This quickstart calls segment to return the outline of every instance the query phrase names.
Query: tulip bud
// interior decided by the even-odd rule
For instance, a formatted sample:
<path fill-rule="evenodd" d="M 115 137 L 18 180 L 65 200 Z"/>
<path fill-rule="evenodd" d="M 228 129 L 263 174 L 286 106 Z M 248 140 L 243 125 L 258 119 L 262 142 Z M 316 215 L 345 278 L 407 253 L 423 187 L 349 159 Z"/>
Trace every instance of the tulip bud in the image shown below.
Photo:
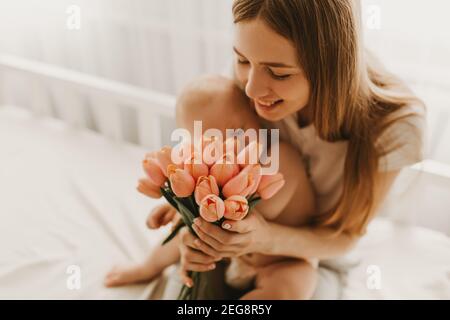
<path fill-rule="evenodd" d="M 209 222 L 215 222 L 219 220 L 224 216 L 225 208 L 223 200 L 219 197 L 213 194 L 212 194 L 203 198 L 200 205 L 200 216 L 205 220 Z"/>
<path fill-rule="evenodd" d="M 155 158 L 149 157 L 145 158 L 142 163 L 144 170 L 149 178 L 153 183 L 154 184 L 158 186 L 162 186 L 165 182 L 167 179 L 157 162 Z"/>
<path fill-rule="evenodd" d="M 211 176 L 203 176 L 198 179 L 197 182 L 195 189 L 194 195 L 196 203 L 199 205 L 205 196 L 212 194 L 219 196 L 219 189 L 216 180 L 213 176 L 209 175 Z"/>
<path fill-rule="evenodd" d="M 258 187 L 261 177 L 261 167 L 258 163 L 258 165 L 249 165 L 243 169 L 240 173 L 228 181 L 225 185 L 222 190 L 223 195 L 228 198 L 234 195 L 240 195 L 246 197 L 254 193 Z"/>
<path fill-rule="evenodd" d="M 239 166 L 235 163 L 232 162 L 232 155 L 226 154 L 212 166 L 210 170 L 210 174 L 215 177 L 217 182 L 220 187 L 224 186 L 228 181 L 239 173 Z"/>
<path fill-rule="evenodd" d="M 141 193 L 155 199 L 161 198 L 162 194 L 161 195 L 160 187 L 152 183 L 150 179 L 140 179 L 138 185 L 137 190 Z"/>
<path fill-rule="evenodd" d="M 247 214 L 249 210 L 249 207 L 247 199 L 242 196 L 236 195 L 228 198 L 224 201 L 225 209 L 224 217 L 227 219 L 232 220 L 242 220 Z"/>
<path fill-rule="evenodd" d="M 180 169 L 173 164 L 168 166 L 168 171 L 169 179 L 171 186 L 172 190 L 177 197 L 187 197 L 191 195 L 194 191 L 195 187 L 195 181 L 193 177 L 186 170 Z"/>

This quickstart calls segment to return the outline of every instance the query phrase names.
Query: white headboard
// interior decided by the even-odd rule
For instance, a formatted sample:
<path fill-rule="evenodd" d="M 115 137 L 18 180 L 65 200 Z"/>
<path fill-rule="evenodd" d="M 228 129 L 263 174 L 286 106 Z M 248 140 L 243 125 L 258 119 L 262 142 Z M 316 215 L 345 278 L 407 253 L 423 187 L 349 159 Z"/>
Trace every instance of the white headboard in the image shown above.
<path fill-rule="evenodd" d="M 129 85 L 34 61 L 30 61 L 19 57 L 1 55 L 0 60 L 0 105 L 6 105 L 10 104 L 28 108 L 38 116 L 47 116 L 59 118 L 78 127 L 84 127 L 95 130 L 111 138 L 136 143 L 151 148 L 158 148 L 163 144 L 162 128 L 161 124 L 163 119 L 174 119 L 175 109 L 175 97 L 160 93 L 142 89 Z"/>

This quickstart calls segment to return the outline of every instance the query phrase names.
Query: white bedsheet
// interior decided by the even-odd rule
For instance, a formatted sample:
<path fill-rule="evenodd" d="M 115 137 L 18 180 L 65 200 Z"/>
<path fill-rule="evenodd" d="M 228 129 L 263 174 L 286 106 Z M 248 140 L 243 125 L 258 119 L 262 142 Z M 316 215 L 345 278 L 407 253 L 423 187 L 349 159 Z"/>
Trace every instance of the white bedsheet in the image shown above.
<path fill-rule="evenodd" d="M 361 263 L 349 272 L 343 292 L 342 299 L 450 299 L 450 239 L 444 234 L 431 230 L 419 227 L 413 227 L 378 218 L 373 221 L 369 227 L 367 234 L 357 245 L 354 251 L 361 258 Z M 373 277 L 380 275 L 378 284 Z"/>
<path fill-rule="evenodd" d="M 152 247 L 159 244 L 167 229 L 148 231 L 145 226 L 145 219 L 150 209 L 160 201 L 154 201 L 139 194 L 135 189 L 137 179 L 142 175 L 140 161 L 147 150 L 135 146 L 116 143 L 91 132 L 76 130 L 57 120 L 33 118 L 25 109 L 0 107 L 0 298 L 51 299 L 146 299 L 158 281 L 145 285 L 136 285 L 112 289 L 103 288 L 102 282 L 105 273 L 115 263 L 142 259 Z M 346 299 L 399 298 L 403 299 L 418 298 L 437 299 L 450 298 L 450 240 L 442 234 L 424 229 L 397 225 L 382 219 L 378 219 L 371 226 L 368 234 L 358 245 L 351 256 L 361 257 L 362 261 L 354 268 L 350 270 L 341 297 Z M 338 283 L 332 273 L 321 272 L 321 283 L 317 298 L 336 297 Z M 370 264 L 379 266 L 381 274 L 381 290 L 367 289 L 367 268 Z M 80 266 L 81 273 L 81 289 L 71 291 L 67 286 L 67 268 L 72 265 Z M 165 297 L 172 297 L 167 291 Z"/>
<path fill-rule="evenodd" d="M 137 180 L 142 174 L 140 166 L 145 150 L 125 144 L 119 144 L 87 131 L 78 131 L 57 120 L 34 118 L 23 110 L 9 108 L 0 111 L 0 298 L 138 298 L 145 292 L 145 286 L 133 286 L 115 289 L 105 289 L 102 284 L 103 275 L 114 263 L 141 259 L 149 249 L 160 241 L 162 232 L 148 231 L 145 226 L 145 218 L 151 208 L 158 202 L 143 196 L 136 191 Z M 68 290 L 66 283 L 69 276 L 66 272 L 69 265 L 78 265 L 81 269 L 81 290 Z"/>

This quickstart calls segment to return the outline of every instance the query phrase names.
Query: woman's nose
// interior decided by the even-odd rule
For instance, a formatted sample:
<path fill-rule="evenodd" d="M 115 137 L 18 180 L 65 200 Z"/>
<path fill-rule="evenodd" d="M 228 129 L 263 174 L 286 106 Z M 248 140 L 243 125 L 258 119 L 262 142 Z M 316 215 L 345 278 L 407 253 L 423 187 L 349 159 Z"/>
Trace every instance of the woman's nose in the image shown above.
<path fill-rule="evenodd" d="M 245 86 L 245 91 L 247 96 L 253 99 L 257 99 L 258 97 L 262 97 L 267 96 L 269 92 L 269 88 L 268 87 L 264 80 L 262 79 L 262 75 L 259 75 L 252 71 L 249 71 L 248 78 L 247 82 Z"/>

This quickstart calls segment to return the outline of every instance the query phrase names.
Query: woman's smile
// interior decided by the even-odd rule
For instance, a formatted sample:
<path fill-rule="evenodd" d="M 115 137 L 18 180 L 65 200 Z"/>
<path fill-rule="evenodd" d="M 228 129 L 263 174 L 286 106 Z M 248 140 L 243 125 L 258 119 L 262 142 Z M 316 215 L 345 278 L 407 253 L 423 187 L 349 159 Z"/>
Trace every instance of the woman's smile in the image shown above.
<path fill-rule="evenodd" d="M 306 106 L 309 100 L 310 90 L 310 85 L 300 64 L 296 48 L 292 42 L 276 33 L 263 21 L 258 19 L 235 23 L 234 51 L 236 55 L 234 68 L 237 82 L 253 102 L 254 107 L 259 116 L 269 121 L 278 121 L 298 111 Z"/>
<path fill-rule="evenodd" d="M 258 100 L 251 100 L 254 102 L 256 109 L 258 109 L 260 112 L 269 113 L 276 111 L 282 104 L 284 100 L 280 99 L 272 102 L 265 102 Z"/>

